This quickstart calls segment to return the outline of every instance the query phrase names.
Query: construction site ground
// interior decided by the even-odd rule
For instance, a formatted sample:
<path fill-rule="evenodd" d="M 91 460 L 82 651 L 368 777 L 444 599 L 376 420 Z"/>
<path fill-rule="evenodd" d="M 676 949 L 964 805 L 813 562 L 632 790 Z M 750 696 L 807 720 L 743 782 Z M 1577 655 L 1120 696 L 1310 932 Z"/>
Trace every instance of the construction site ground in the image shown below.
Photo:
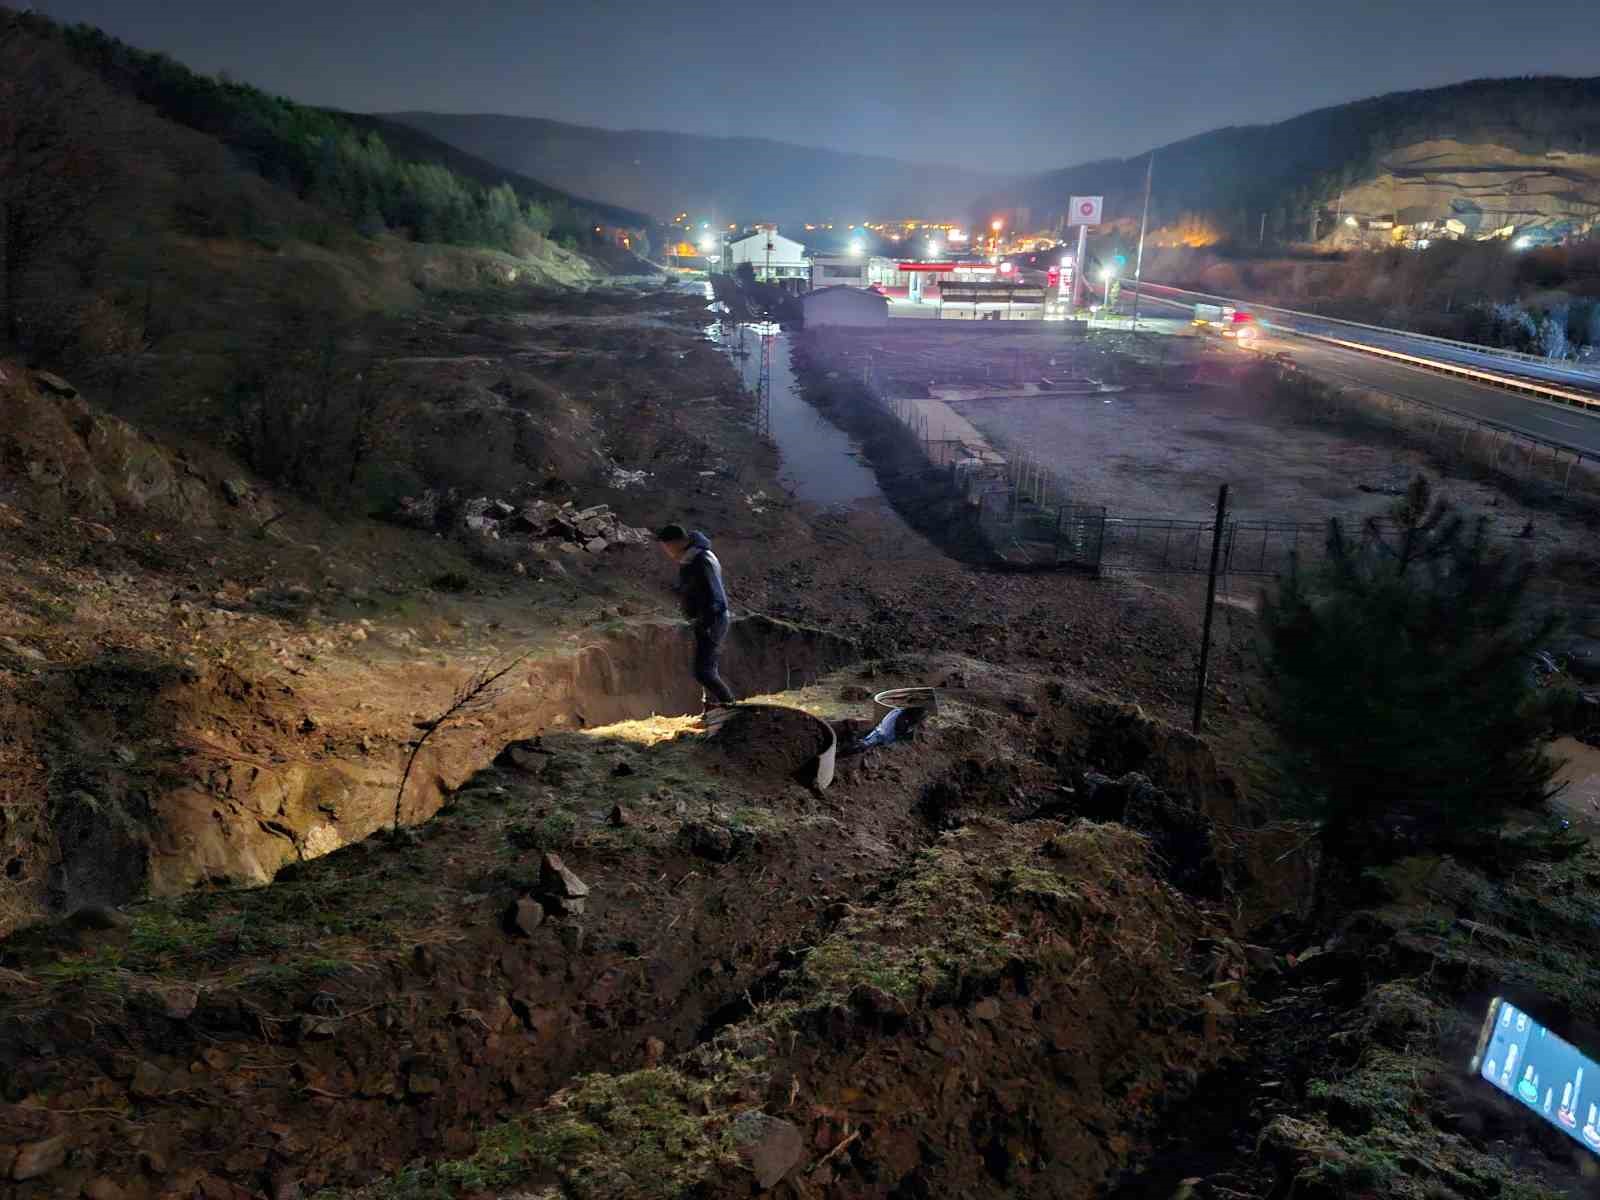
<path fill-rule="evenodd" d="M 742 752 L 701 736 L 668 563 L 653 544 L 557 549 L 329 514 L 190 444 L 183 459 L 206 496 L 204 521 L 82 499 L 120 487 L 100 449 L 107 439 L 177 462 L 164 434 L 98 426 L 76 459 L 80 488 L 51 484 L 32 430 L 8 429 L 0 536 L 15 568 L 2 592 L 7 938 L 0 948 L 0 1195 L 13 1197 L 673 1197 L 1171 1196 L 1181 1184 L 1202 1200 L 1283 1194 L 1560 1194 L 1579 1178 L 1573 1158 L 1449 1072 L 1481 984 L 1518 973 L 1583 1007 L 1597 993 L 1585 952 L 1594 850 L 1509 880 L 1448 860 L 1398 868 L 1355 930 L 1309 943 L 1310 837 L 1273 808 L 1247 605 L 1233 606 L 1213 667 L 1206 739 L 1185 733 L 1201 606 L 1195 581 L 990 574 L 953 558 L 871 435 L 860 439 L 889 499 L 822 511 L 789 500 L 697 301 L 658 295 L 441 313 L 409 328 L 375 327 L 372 340 L 432 377 L 515 393 L 551 431 L 537 487 L 646 528 L 677 518 L 713 535 L 737 613 L 731 682 L 829 721 L 848 745 L 883 714 L 872 693 L 909 684 L 941 687 L 940 709 L 911 741 L 847 757 L 825 793 L 792 780 L 787 749 Z M 1057 364 L 1037 340 L 1006 334 L 961 371 L 1115 378 L 1153 369 L 1100 340 Z M 195 846 L 220 846 L 214 867 L 169 886 L 63 904 L 62 863 L 138 884 L 131 855 L 172 866 Z M 3 363 L 9 397 L 45 415 L 56 402 L 21 364 Z M 1526 942 L 1533 898 L 1555 886 L 1539 955 L 1486 950 Z M 438 720 L 484 670 L 517 664 L 452 722 Z M 402 767 L 425 733 L 423 769 L 401 794 Z M 127 835 L 96 843 L 61 817 Z M 243 845 L 271 883 L 236 873 Z"/>

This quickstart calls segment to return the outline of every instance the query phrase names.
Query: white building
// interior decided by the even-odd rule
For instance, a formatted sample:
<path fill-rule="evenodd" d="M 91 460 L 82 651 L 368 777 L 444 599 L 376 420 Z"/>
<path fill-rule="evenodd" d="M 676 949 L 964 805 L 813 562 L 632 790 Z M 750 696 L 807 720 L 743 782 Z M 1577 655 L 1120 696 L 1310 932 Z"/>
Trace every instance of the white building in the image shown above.
<path fill-rule="evenodd" d="M 817 255 L 812 259 L 811 284 L 813 289 L 837 286 L 864 288 L 872 281 L 869 277 L 869 260 L 861 255 Z"/>
<path fill-rule="evenodd" d="M 875 291 L 845 286 L 831 286 L 810 292 L 801 298 L 805 324 L 809 329 L 821 326 L 863 326 L 886 325 L 888 321 L 888 299 Z"/>
<path fill-rule="evenodd" d="M 811 278 L 810 264 L 802 244 L 782 236 L 773 229 L 759 229 L 753 233 L 725 242 L 722 267 L 724 273 L 735 274 L 745 262 L 751 266 L 758 281 L 775 283 L 792 290 L 805 285 Z"/>

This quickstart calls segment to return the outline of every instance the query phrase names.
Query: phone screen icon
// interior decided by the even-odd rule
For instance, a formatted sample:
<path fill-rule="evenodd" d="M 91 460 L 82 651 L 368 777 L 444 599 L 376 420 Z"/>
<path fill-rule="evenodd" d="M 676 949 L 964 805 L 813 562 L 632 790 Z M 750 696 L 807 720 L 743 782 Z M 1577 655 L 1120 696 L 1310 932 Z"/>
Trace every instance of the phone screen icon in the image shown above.
<path fill-rule="evenodd" d="M 1490 1004 L 1474 1060 L 1474 1070 L 1485 1081 L 1593 1151 L 1600 1152 L 1600 1065 L 1538 1022 L 1532 1015 L 1498 998 Z"/>

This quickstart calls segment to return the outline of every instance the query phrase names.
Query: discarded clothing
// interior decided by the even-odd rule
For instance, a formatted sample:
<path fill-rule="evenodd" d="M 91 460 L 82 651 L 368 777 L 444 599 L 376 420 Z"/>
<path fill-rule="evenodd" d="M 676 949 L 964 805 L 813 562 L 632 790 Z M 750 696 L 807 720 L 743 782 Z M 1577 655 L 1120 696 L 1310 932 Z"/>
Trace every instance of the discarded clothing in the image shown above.
<path fill-rule="evenodd" d="M 898 740 L 909 736 L 925 717 L 928 710 L 921 707 L 908 708 L 894 708 L 880 721 L 873 731 L 860 740 L 855 749 L 862 750 L 894 744 Z"/>

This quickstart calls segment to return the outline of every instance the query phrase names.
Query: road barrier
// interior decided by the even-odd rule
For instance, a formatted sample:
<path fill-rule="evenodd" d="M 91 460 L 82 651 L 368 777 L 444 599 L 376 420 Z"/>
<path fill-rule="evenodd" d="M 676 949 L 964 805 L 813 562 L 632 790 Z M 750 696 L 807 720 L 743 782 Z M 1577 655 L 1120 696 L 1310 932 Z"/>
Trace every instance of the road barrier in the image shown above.
<path fill-rule="evenodd" d="M 1450 374 L 1571 407 L 1600 412 L 1600 395 L 1578 392 L 1527 376 L 1499 374 L 1456 362 L 1410 355 L 1366 342 L 1338 338 L 1273 322 L 1262 322 L 1275 332 L 1317 340 L 1441 373 Z M 1210 295 L 1165 285 L 1145 283 L 1147 289 L 1247 308 L 1258 314 L 1275 314 L 1412 341 L 1444 346 L 1485 357 L 1537 364 L 1542 370 L 1571 376 L 1600 385 L 1600 376 L 1594 372 L 1560 366 L 1538 356 L 1351 321 L 1269 305 L 1259 305 L 1249 301 Z"/>

